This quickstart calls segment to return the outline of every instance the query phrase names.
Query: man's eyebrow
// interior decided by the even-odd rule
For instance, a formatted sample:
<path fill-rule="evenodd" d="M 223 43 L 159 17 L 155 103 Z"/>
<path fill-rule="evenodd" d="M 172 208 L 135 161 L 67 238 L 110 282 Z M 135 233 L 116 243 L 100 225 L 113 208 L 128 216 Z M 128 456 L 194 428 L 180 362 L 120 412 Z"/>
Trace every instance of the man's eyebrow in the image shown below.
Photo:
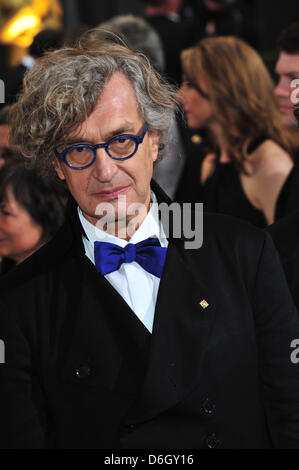
<path fill-rule="evenodd" d="M 299 71 L 290 71 L 286 73 L 277 69 L 275 69 L 275 71 L 276 75 L 283 76 L 287 77 L 292 79 L 297 78 L 299 79 Z"/>
<path fill-rule="evenodd" d="M 106 141 L 116 136 L 123 134 L 134 134 L 134 130 L 136 127 L 137 126 L 132 123 L 128 123 L 127 125 L 123 125 L 116 129 L 112 131 L 105 135 L 105 141 Z"/>
<path fill-rule="evenodd" d="M 95 141 L 94 139 L 90 140 L 83 137 L 73 137 L 65 141 L 65 146 L 69 147 L 70 146 L 83 143 L 91 145 L 96 145 L 100 143 L 104 143 L 112 138 L 122 134 L 134 134 L 135 126 L 133 123 L 129 123 L 121 126 L 111 131 L 105 135 L 102 142 Z"/>

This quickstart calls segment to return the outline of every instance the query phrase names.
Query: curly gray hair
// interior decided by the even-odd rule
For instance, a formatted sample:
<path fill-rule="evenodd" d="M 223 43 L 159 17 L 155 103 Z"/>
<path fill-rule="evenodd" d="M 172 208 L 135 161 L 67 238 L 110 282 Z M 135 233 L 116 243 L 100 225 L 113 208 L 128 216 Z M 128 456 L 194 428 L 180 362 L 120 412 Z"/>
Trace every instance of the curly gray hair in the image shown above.
<path fill-rule="evenodd" d="M 88 117 L 92 112 L 107 82 L 115 72 L 121 72 L 128 78 L 134 89 L 139 110 L 144 119 L 149 124 L 149 131 L 157 131 L 160 138 L 160 158 L 166 143 L 177 106 L 174 88 L 170 85 L 153 69 L 148 60 L 143 54 L 134 52 L 124 46 L 108 41 L 100 45 L 96 43 L 94 49 L 90 41 L 87 48 L 83 46 L 76 48 L 67 48 L 51 52 L 38 61 L 35 67 L 25 75 L 23 90 L 15 107 L 11 121 L 11 142 L 28 160 L 31 166 L 36 166 L 40 173 L 47 177 L 54 176 L 55 148 L 64 146 L 68 136 L 78 128 Z"/>

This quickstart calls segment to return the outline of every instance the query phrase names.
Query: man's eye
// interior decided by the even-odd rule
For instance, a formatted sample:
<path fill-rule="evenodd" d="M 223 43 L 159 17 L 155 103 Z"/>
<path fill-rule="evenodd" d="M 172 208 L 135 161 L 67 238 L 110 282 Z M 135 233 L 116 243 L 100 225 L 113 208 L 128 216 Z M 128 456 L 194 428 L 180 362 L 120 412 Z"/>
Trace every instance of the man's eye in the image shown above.
<path fill-rule="evenodd" d="M 7 216 L 11 215 L 9 212 L 3 209 L 0 209 L 0 213 L 1 211 L 2 215 Z"/>
<path fill-rule="evenodd" d="M 129 139 L 124 137 L 121 137 L 117 139 L 116 142 L 117 143 L 122 144 L 126 144 L 124 143 L 128 142 Z"/>
<path fill-rule="evenodd" d="M 81 153 L 85 150 L 87 149 L 85 148 L 76 148 L 76 150 L 75 148 L 76 152 Z"/>

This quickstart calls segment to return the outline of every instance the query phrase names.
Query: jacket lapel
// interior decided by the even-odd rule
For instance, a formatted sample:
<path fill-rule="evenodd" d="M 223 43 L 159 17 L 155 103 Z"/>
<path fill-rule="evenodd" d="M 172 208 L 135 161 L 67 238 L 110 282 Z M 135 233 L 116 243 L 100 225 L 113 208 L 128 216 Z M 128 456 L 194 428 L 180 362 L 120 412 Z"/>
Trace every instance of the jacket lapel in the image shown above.
<path fill-rule="evenodd" d="M 140 397 L 137 404 L 127 421 L 135 423 L 153 418 L 154 416 L 178 403 L 190 391 L 199 383 L 201 367 L 209 337 L 215 311 L 214 307 L 210 304 L 211 294 L 203 283 L 194 277 L 191 268 L 192 259 L 179 243 L 170 240 L 166 261 L 158 295 L 148 368 Z"/>

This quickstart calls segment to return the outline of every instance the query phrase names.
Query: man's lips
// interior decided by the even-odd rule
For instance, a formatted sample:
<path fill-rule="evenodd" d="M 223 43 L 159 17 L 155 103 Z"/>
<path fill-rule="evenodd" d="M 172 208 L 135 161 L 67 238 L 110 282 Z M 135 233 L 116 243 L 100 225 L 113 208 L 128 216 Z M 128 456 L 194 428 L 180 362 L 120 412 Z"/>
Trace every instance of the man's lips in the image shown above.
<path fill-rule="evenodd" d="M 130 186 L 128 185 L 129 186 L 124 186 L 114 187 L 110 189 L 106 189 L 98 192 L 92 193 L 92 195 L 98 198 L 105 199 L 111 199 L 116 198 L 120 195 L 126 192 Z"/>
<path fill-rule="evenodd" d="M 289 105 L 285 105 L 281 104 L 280 107 L 281 112 L 290 112 L 294 111 L 294 107 Z"/>

